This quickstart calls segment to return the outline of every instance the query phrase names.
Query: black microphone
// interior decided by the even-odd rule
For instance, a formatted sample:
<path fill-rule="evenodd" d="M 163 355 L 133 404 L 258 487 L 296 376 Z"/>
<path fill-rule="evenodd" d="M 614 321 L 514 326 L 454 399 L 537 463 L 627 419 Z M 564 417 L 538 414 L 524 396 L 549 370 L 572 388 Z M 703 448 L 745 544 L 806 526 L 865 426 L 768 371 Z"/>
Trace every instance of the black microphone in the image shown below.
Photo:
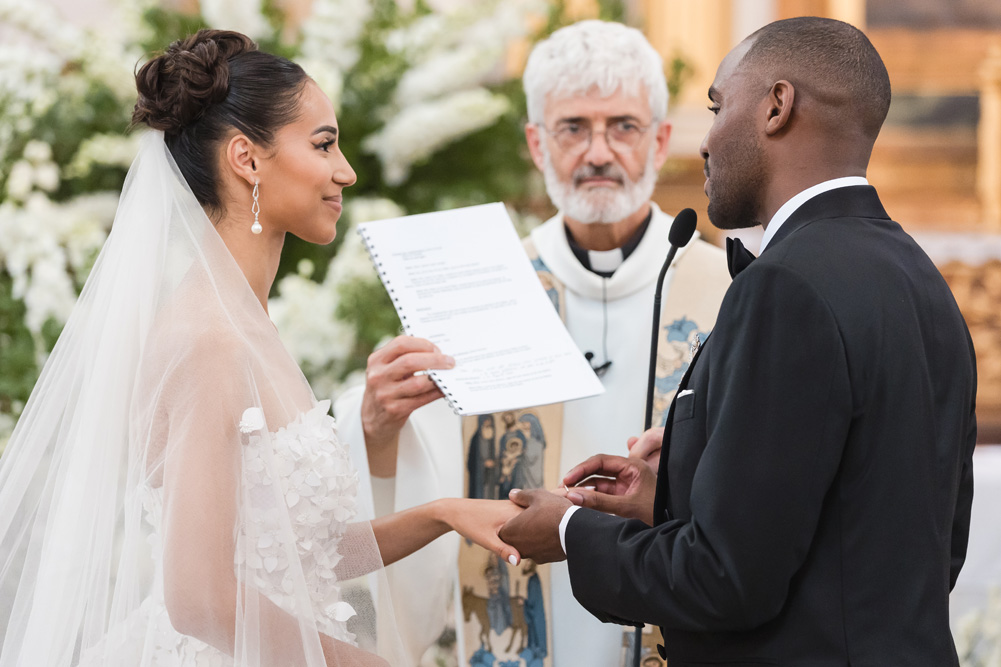
<path fill-rule="evenodd" d="M 648 380 L 648 387 L 643 431 L 651 429 L 656 367 L 661 313 L 661 294 L 666 274 L 679 248 L 684 247 L 691 239 L 696 229 L 697 213 L 690 208 L 684 208 L 675 218 L 671 226 L 668 239 L 671 245 L 659 275 L 655 288 L 650 358 Z M 636 628 L 634 639 L 633 667 L 639 667 L 640 663 L 643 625 L 639 624 Z"/>
<path fill-rule="evenodd" d="M 691 239 L 696 229 L 697 215 L 695 211 L 690 208 L 685 208 L 675 217 L 669 232 L 669 241 L 671 245 L 659 275 L 656 285 L 654 298 L 651 346 L 646 407 L 644 425 L 644 431 L 651 428 L 658 341 L 660 324 L 662 288 L 668 270 L 679 248 L 684 247 Z"/>

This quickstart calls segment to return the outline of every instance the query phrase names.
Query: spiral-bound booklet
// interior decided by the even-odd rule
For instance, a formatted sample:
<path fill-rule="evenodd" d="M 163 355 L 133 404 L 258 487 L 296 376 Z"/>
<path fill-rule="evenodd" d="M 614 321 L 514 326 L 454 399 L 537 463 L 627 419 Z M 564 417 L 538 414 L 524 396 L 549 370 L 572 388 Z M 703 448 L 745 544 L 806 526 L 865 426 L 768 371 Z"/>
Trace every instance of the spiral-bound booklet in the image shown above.
<path fill-rule="evenodd" d="M 518 409 L 588 397 L 604 392 L 603 386 L 568 333 L 525 252 L 503 205 L 496 203 L 361 224 L 357 227 L 408 335 L 425 338 L 456 359 L 455 369 L 429 371 L 455 412 L 466 416 Z"/>

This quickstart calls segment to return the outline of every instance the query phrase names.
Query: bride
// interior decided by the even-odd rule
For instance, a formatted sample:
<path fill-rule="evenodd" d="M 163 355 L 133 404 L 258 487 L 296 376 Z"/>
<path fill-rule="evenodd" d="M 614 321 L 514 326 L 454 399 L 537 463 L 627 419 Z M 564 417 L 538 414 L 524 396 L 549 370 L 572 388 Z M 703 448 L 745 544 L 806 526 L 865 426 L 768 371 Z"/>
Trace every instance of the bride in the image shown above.
<path fill-rule="evenodd" d="M 355 499 L 358 480 L 325 401 L 318 403 L 268 317 L 267 302 L 287 232 L 317 244 L 334 240 L 344 191 L 356 176 L 340 151 L 333 105 L 300 67 L 285 59 L 259 51 L 248 37 L 228 31 L 203 30 L 177 43 L 138 70 L 134 123 L 149 126 L 125 184 L 112 232 L 17 425 L 0 467 L 0 666 L 95 665 L 399 665 L 403 659 L 391 618 L 373 612 L 385 608 L 379 570 L 453 529 L 514 563 L 520 556 L 496 537 L 500 526 L 520 510 L 507 501 L 445 499 L 380 519 L 364 521 Z"/>

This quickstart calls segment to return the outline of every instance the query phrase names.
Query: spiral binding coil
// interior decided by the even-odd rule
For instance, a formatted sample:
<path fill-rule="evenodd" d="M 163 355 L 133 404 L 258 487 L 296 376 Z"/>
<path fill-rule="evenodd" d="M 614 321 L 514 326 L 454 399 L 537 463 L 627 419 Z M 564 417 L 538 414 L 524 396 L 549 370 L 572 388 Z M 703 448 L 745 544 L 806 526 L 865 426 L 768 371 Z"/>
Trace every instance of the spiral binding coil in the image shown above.
<path fill-rule="evenodd" d="M 357 230 L 369 255 L 374 267 L 389 295 L 400 320 L 404 333 L 408 335 L 413 335 L 402 307 L 394 289 L 391 285 L 391 281 L 382 269 L 383 264 L 379 259 L 379 254 L 376 249 L 374 243 L 366 233 L 363 227 L 359 226 Z M 445 401 L 456 415 L 463 415 L 460 405 L 436 371 L 428 369 L 427 374 L 443 393 Z"/>

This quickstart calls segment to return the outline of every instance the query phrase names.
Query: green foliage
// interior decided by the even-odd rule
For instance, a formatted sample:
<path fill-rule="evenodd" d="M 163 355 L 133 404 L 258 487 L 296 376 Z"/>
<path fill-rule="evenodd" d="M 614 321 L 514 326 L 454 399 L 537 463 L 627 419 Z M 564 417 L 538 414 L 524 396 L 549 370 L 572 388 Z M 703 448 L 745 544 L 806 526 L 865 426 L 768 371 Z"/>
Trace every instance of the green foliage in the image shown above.
<path fill-rule="evenodd" d="M 678 99 L 682 89 L 695 72 L 694 68 L 690 64 L 681 54 L 676 53 L 672 58 L 667 68 L 666 73 L 667 84 L 670 100 Z"/>
<path fill-rule="evenodd" d="M 381 284 L 367 281 L 356 281 L 341 285 L 336 315 L 340 320 L 355 323 L 357 330 L 357 339 L 355 348 L 344 372 L 351 372 L 365 367 L 368 356 L 379 342 L 387 337 L 397 336 L 401 331 L 400 322 L 390 298 Z"/>
<path fill-rule="evenodd" d="M 144 12 L 143 17 L 149 28 L 146 38 L 139 43 L 146 54 L 156 54 L 165 50 L 168 45 L 174 41 L 208 27 L 199 15 L 194 15 L 175 11 L 160 7 L 152 7 Z"/>
<path fill-rule="evenodd" d="M 0 413 L 20 412 L 18 408 L 27 400 L 39 372 L 36 360 L 34 339 L 24 324 L 26 309 L 23 303 L 12 296 L 12 282 L 10 277 L 5 271 L 0 271 L 0 369 Z"/>
<path fill-rule="evenodd" d="M 624 23 L 628 23 L 628 14 L 625 0 L 599 0 L 599 18 L 602 20 L 619 22 Z"/>

